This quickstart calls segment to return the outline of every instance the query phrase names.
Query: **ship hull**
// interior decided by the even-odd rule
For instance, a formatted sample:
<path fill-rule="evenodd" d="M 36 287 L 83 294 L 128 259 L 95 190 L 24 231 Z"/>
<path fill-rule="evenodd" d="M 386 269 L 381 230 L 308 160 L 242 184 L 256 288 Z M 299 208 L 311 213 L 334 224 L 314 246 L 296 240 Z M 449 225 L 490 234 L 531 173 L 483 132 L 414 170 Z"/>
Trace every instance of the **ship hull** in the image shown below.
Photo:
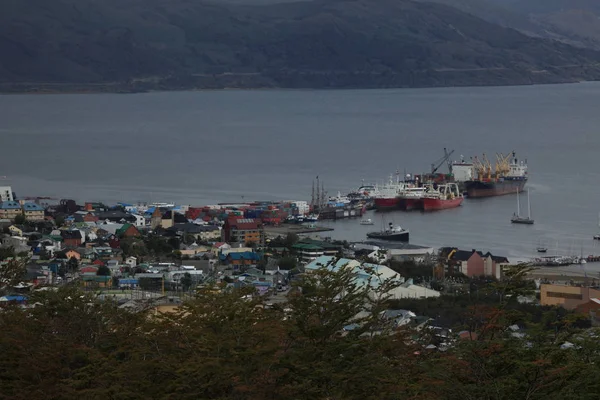
<path fill-rule="evenodd" d="M 459 197 L 447 200 L 430 198 L 423 198 L 423 211 L 432 211 L 448 209 L 459 207 L 463 201 L 463 197 Z"/>
<path fill-rule="evenodd" d="M 409 231 L 400 232 L 388 234 L 384 232 L 375 232 L 367 233 L 367 238 L 374 239 L 390 241 L 405 242 L 409 242 Z"/>
<path fill-rule="evenodd" d="M 422 210 L 423 208 L 423 199 L 421 198 L 404 198 L 406 199 L 401 199 L 400 204 L 401 209 L 402 209 L 406 211 L 418 210 Z"/>
<path fill-rule="evenodd" d="M 374 201 L 375 208 L 378 210 L 389 210 L 398 208 L 399 204 L 399 202 L 397 198 L 375 198 Z"/>
<path fill-rule="evenodd" d="M 468 197 L 475 198 L 489 197 L 505 195 L 523 191 L 526 184 L 527 180 L 523 179 L 515 180 L 508 180 L 506 179 L 502 181 L 492 181 L 488 182 L 484 181 L 469 181 L 465 182 L 465 190 Z"/>

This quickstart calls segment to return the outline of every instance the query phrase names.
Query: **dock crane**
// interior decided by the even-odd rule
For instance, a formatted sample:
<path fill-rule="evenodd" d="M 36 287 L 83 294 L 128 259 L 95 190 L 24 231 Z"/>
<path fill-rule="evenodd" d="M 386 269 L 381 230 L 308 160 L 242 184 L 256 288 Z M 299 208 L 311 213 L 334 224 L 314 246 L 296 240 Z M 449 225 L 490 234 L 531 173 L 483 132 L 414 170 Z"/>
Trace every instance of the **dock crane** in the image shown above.
<path fill-rule="evenodd" d="M 444 149 L 444 157 L 432 164 L 431 165 L 431 174 L 434 175 L 444 162 L 447 162 L 449 173 L 452 173 L 452 162 L 449 160 L 451 155 L 453 154 L 455 150 L 451 150 L 449 153 L 445 147 Z"/>

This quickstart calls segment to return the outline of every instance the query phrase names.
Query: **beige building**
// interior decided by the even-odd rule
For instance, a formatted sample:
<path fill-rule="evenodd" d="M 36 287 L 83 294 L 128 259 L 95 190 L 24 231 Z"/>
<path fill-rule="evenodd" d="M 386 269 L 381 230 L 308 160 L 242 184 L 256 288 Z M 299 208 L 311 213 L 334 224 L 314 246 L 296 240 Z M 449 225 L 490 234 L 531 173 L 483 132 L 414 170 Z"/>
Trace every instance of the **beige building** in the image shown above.
<path fill-rule="evenodd" d="M 600 291 L 592 288 L 575 286 L 551 284 L 542 284 L 540 287 L 540 299 L 541 305 L 552 306 L 560 306 L 566 309 L 572 310 L 583 304 L 587 303 L 594 298 L 600 298 Z"/>
<path fill-rule="evenodd" d="M 18 215 L 22 215 L 22 210 L 21 206 L 18 202 L 12 201 L 5 201 L 0 204 L 0 219 L 5 219 L 14 220 Z"/>
<path fill-rule="evenodd" d="M 45 217 L 44 212 L 44 208 L 37 204 L 33 203 L 24 203 L 22 206 L 23 213 L 27 220 L 32 221 L 43 221 Z"/>

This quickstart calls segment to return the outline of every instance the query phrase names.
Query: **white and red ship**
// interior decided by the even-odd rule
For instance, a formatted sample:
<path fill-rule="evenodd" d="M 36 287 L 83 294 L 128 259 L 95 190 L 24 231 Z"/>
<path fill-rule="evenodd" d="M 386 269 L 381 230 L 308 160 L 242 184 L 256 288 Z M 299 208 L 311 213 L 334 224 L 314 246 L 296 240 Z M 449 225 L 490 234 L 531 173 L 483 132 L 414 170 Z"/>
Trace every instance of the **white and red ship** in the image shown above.
<path fill-rule="evenodd" d="M 439 185 L 435 188 L 426 192 L 422 198 L 423 208 L 424 211 L 431 211 L 455 208 L 461 205 L 464 199 L 462 194 L 459 190 L 458 185 L 454 183 L 446 183 L 448 184 Z"/>

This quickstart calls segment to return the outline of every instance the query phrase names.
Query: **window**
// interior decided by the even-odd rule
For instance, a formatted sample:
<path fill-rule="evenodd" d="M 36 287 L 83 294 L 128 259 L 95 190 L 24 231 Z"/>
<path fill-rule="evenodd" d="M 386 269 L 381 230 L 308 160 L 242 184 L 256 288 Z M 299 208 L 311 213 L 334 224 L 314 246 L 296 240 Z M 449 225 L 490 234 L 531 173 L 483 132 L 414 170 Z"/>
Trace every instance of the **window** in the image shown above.
<path fill-rule="evenodd" d="M 580 292 L 579 294 L 575 293 L 571 293 L 551 292 L 547 292 L 547 296 L 550 297 L 560 298 L 569 299 L 582 300 L 583 298 L 582 294 Z"/>

